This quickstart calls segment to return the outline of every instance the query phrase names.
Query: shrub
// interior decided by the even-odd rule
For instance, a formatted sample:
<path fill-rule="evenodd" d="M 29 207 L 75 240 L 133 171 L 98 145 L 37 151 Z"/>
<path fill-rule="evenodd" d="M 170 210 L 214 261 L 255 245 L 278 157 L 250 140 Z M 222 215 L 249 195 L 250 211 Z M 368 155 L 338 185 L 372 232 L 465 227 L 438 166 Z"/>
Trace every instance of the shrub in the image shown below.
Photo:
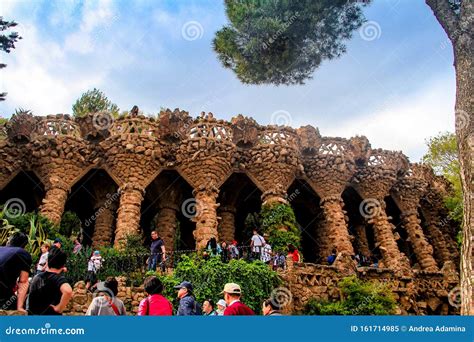
<path fill-rule="evenodd" d="M 333 302 L 311 299 L 305 306 L 304 314 L 311 315 L 388 315 L 393 314 L 396 307 L 396 303 L 392 293 L 387 286 L 379 282 L 364 281 L 359 279 L 355 276 L 345 278 L 338 283 L 342 294 L 342 300 Z"/>
<path fill-rule="evenodd" d="M 208 260 L 183 255 L 174 272 L 174 278 L 180 282 L 185 280 L 191 282 L 194 287 L 194 293 L 198 301 L 202 303 L 205 299 L 210 298 L 216 301 L 223 296 L 219 294 L 224 287 L 225 283 L 232 282 L 239 284 L 241 286 L 243 294 L 243 301 L 256 312 L 260 312 L 263 300 L 269 298 L 273 289 L 279 285 L 281 281 L 276 272 L 272 271 L 267 265 L 259 261 L 250 263 L 240 260 L 232 260 L 227 263 L 223 263 L 219 257 L 212 257 Z"/>
<path fill-rule="evenodd" d="M 270 203 L 262 206 L 262 209 L 260 214 L 262 230 L 270 236 L 269 241 L 274 251 L 283 252 L 287 252 L 287 245 L 291 243 L 298 248 L 300 247 L 300 233 L 293 210 L 290 205 L 279 203 Z"/>
<path fill-rule="evenodd" d="M 82 230 L 82 223 L 80 219 L 76 213 L 69 211 L 65 211 L 61 219 L 59 230 L 60 234 L 66 237 L 72 237 L 70 236 L 78 237 Z"/>

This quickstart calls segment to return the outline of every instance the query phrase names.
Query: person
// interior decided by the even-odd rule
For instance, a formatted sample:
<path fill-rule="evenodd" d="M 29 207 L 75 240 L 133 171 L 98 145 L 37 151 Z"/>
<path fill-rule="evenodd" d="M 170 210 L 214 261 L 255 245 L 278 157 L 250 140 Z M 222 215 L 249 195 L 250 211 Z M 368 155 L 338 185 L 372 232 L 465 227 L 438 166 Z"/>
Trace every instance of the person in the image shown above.
<path fill-rule="evenodd" d="M 117 280 L 113 277 L 108 277 L 105 281 L 97 284 L 96 290 L 99 295 L 93 299 L 86 312 L 86 316 L 122 316 L 126 315 L 126 310 L 123 301 L 117 298 L 118 290 L 118 284 Z"/>
<path fill-rule="evenodd" d="M 38 274 L 32 279 L 28 299 L 28 312 L 33 315 L 61 315 L 72 297 L 73 291 L 70 285 L 62 274 L 67 260 L 67 256 L 60 248 L 51 248 L 48 255 L 48 266 L 45 272 Z"/>
<path fill-rule="evenodd" d="M 337 253 L 336 249 L 333 249 L 331 253 L 327 258 L 327 261 L 329 265 L 332 265 L 336 259 L 337 255 Z"/>
<path fill-rule="evenodd" d="M 24 249 L 28 243 L 28 237 L 23 233 L 19 232 L 10 237 L 5 247 L 0 247 L 0 310 L 17 310 L 25 313 L 24 305 L 28 288 L 28 281 L 30 269 L 32 262 L 32 256 Z"/>
<path fill-rule="evenodd" d="M 259 259 L 260 259 L 260 255 L 262 251 L 262 249 L 265 244 L 265 240 L 263 236 L 259 235 L 257 229 L 254 229 L 253 232 L 253 236 L 252 236 L 250 245 L 251 247 L 251 253 L 252 251 L 251 258 L 252 260 Z"/>
<path fill-rule="evenodd" d="M 229 246 L 228 246 L 226 241 L 223 240 L 221 243 L 221 259 L 223 263 L 224 263 L 228 262 L 229 258 Z"/>
<path fill-rule="evenodd" d="M 281 308 L 275 301 L 271 299 L 268 299 L 264 301 L 262 307 L 262 312 L 264 316 L 282 316 L 281 312 Z"/>
<path fill-rule="evenodd" d="M 211 299 L 206 299 L 203 303 L 202 311 L 204 316 L 217 316 L 218 314 L 216 310 L 214 309 L 215 305 L 213 300 Z"/>
<path fill-rule="evenodd" d="M 174 287 L 178 292 L 177 296 L 179 300 L 179 307 L 176 315 L 182 316 L 193 315 L 201 315 L 202 313 L 201 308 L 199 304 L 196 300 L 192 292 L 193 291 L 193 287 L 191 283 L 187 281 L 183 281 L 182 283 Z"/>
<path fill-rule="evenodd" d="M 79 239 L 76 238 L 74 241 L 74 243 L 73 254 L 77 254 L 82 250 L 82 246 L 79 240 Z"/>
<path fill-rule="evenodd" d="M 284 253 L 279 253 L 279 252 L 275 254 L 273 258 L 273 270 L 276 271 L 280 268 L 285 269 L 286 263 L 286 259 Z"/>
<path fill-rule="evenodd" d="M 301 258 L 299 252 L 293 244 L 289 244 L 288 247 L 288 256 L 290 256 L 295 263 L 301 261 Z"/>
<path fill-rule="evenodd" d="M 240 301 L 241 296 L 242 292 L 240 286 L 234 283 L 226 283 L 221 294 L 224 294 L 224 299 L 227 305 L 227 306 L 224 312 L 224 316 L 235 315 L 255 315 L 254 311 Z"/>
<path fill-rule="evenodd" d="M 208 242 L 206 246 L 206 251 L 207 251 L 209 255 L 213 256 L 218 255 L 220 255 L 222 252 L 221 246 L 217 243 L 216 238 L 212 237 Z"/>
<path fill-rule="evenodd" d="M 370 267 L 378 268 L 379 264 L 379 258 L 378 260 L 377 256 L 373 255 L 371 259 L 371 262 Z"/>
<path fill-rule="evenodd" d="M 162 295 L 163 289 L 163 284 L 160 279 L 155 276 L 151 276 L 146 278 L 144 282 L 144 288 L 148 296 L 140 302 L 137 315 L 140 316 L 172 316 L 172 304 Z"/>
<path fill-rule="evenodd" d="M 43 243 L 40 249 L 42 253 L 39 259 L 36 269 L 36 274 L 40 273 L 46 270 L 47 266 L 48 254 L 50 248 L 50 244 L 48 243 Z"/>
<path fill-rule="evenodd" d="M 270 264 L 270 263 L 272 260 L 272 248 L 268 241 L 265 241 L 265 243 L 262 249 L 261 258 L 262 262 L 267 263 L 265 264 Z"/>
<path fill-rule="evenodd" d="M 227 306 L 227 305 L 224 299 L 220 299 L 217 303 L 217 313 L 220 317 L 221 316 L 223 315 L 225 310 Z"/>
<path fill-rule="evenodd" d="M 166 258 L 166 251 L 163 240 L 162 240 L 157 231 L 151 231 L 151 238 L 152 240 L 150 248 L 150 256 L 148 264 L 148 271 L 155 271 L 159 262 L 163 273 L 165 270 L 164 265 L 164 261 Z"/>
<path fill-rule="evenodd" d="M 62 245 L 62 240 L 60 238 L 56 238 L 53 243 L 53 244 L 52 248 L 56 248 L 61 249 Z"/>
<path fill-rule="evenodd" d="M 103 262 L 103 259 L 100 254 L 100 251 L 96 250 L 97 251 L 94 251 L 88 262 L 87 278 L 86 285 L 86 289 L 89 290 L 92 286 L 96 284 L 98 280 L 97 275 L 97 274 L 101 267 Z"/>
<path fill-rule="evenodd" d="M 240 257 L 240 253 L 238 248 L 237 247 L 237 243 L 239 243 L 235 240 L 233 240 L 231 245 L 229 246 L 229 250 L 231 259 L 238 259 Z"/>

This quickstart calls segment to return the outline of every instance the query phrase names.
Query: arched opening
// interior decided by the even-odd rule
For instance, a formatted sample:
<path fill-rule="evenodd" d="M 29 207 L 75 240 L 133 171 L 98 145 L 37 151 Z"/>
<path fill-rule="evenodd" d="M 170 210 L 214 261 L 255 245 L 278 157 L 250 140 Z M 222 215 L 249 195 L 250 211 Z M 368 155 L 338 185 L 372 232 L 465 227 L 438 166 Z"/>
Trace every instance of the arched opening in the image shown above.
<path fill-rule="evenodd" d="M 345 188 L 341 196 L 344 202 L 344 209 L 346 213 L 348 221 L 348 229 L 351 235 L 354 236 L 353 246 L 355 254 L 363 255 L 369 258 L 374 254 L 380 256 L 379 251 L 376 247 L 374 232 L 372 225 L 367 223 L 365 219 L 362 215 L 360 207 L 363 200 L 359 193 L 351 186 Z"/>
<path fill-rule="evenodd" d="M 74 212 L 81 221 L 82 229 L 82 245 L 91 245 L 93 240 L 94 231 L 98 220 L 99 207 L 104 207 L 113 208 L 112 213 L 113 217 L 108 220 L 108 225 L 107 229 L 114 231 L 116 216 L 116 212 L 115 207 L 118 202 L 118 186 L 105 170 L 101 169 L 91 169 L 88 173 L 81 178 L 72 188 L 65 205 L 65 212 Z"/>
<path fill-rule="evenodd" d="M 319 205 L 320 201 L 320 197 L 317 194 L 305 180 L 299 179 L 295 179 L 287 191 L 287 199 L 292 207 L 301 233 L 301 251 L 305 262 L 319 263 L 321 260 L 320 249 L 318 241 L 317 232 L 324 218 L 323 212 Z"/>
<path fill-rule="evenodd" d="M 192 188 L 182 176 L 176 170 L 164 170 L 151 182 L 145 190 L 145 197 L 141 207 L 141 214 L 140 225 L 145 238 L 145 244 L 151 243 L 150 232 L 157 229 L 161 234 L 165 244 L 168 249 L 177 250 L 195 250 L 195 240 L 193 234 L 196 225 L 191 219 L 192 210 L 187 204 L 193 201 Z M 167 209 L 168 216 L 162 216 Z"/>
<path fill-rule="evenodd" d="M 219 223 L 219 231 L 226 228 L 222 227 L 227 225 L 228 231 L 234 231 L 219 238 L 221 239 L 228 240 L 236 239 L 240 245 L 249 246 L 252 234 L 252 230 L 257 223 L 259 214 L 261 209 L 261 197 L 262 193 L 249 177 L 243 173 L 233 173 L 224 183 L 221 187 L 217 201 L 220 205 L 218 209 L 218 216 L 220 215 L 221 219 Z M 228 215 L 223 212 L 228 210 L 232 213 Z M 225 241 L 228 243 L 232 241 Z"/>
<path fill-rule="evenodd" d="M 23 203 L 25 212 L 37 211 L 45 195 L 44 186 L 38 177 L 33 172 L 21 170 L 0 192 L 0 205 L 4 205 L 8 200 L 12 205 L 16 198 L 18 199 Z"/>
<path fill-rule="evenodd" d="M 397 244 L 400 251 L 406 255 L 409 259 L 412 266 L 417 262 L 416 256 L 411 245 L 408 241 L 408 235 L 406 231 L 403 226 L 401 218 L 401 212 L 397 205 L 391 196 L 387 196 L 385 199 L 386 207 L 386 213 L 389 218 L 389 221 L 395 226 L 394 233 L 396 237 L 399 236 L 397 240 Z"/>

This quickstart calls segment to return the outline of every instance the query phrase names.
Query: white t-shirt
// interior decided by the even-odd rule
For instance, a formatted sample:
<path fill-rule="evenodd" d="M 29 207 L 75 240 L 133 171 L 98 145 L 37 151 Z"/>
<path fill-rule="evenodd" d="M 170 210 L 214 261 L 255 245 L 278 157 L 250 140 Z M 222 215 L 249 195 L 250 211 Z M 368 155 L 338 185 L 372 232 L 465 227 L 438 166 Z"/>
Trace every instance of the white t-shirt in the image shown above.
<path fill-rule="evenodd" d="M 38 272 L 39 271 L 43 271 L 43 269 L 47 263 L 48 259 L 48 256 L 49 252 L 44 252 L 46 253 L 41 254 L 37 267 Z"/>
<path fill-rule="evenodd" d="M 257 234 L 255 235 L 253 235 L 251 239 L 253 242 L 252 252 L 260 252 L 262 247 L 265 245 L 265 239 L 261 236 Z"/>

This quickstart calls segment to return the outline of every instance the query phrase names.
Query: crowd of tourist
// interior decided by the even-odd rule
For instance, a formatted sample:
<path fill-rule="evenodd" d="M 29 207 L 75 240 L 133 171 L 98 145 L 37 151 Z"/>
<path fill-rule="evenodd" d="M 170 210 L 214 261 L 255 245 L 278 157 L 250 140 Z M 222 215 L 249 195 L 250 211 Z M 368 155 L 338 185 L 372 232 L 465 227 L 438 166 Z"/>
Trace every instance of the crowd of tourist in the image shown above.
<path fill-rule="evenodd" d="M 8 241 L 6 247 L 0 247 L 0 310 L 15 310 L 33 315 L 61 315 L 68 305 L 73 295 L 73 290 L 65 276 L 67 255 L 62 249 L 62 240 L 56 239 L 51 246 L 47 243 L 41 244 L 41 255 L 31 279 L 29 274 L 32 263 L 32 257 L 25 249 L 28 243 L 28 237 L 22 233 L 15 233 Z M 174 288 L 179 305 L 175 314 L 181 316 L 195 315 L 216 316 L 241 315 L 255 315 L 254 311 L 241 301 L 242 291 L 239 284 L 227 283 L 220 294 L 221 298 L 215 303 L 210 297 L 201 304 L 197 301 L 193 291 L 192 283 L 184 281 Z M 110 276 L 103 282 L 98 281 L 97 274 L 103 264 L 103 259 L 99 251 L 94 251 L 88 261 L 86 288 L 90 290 L 94 289 L 95 296 L 87 309 L 86 315 L 127 315 L 124 304 L 118 297 L 118 280 Z M 139 303 L 138 316 L 157 315 L 173 315 L 173 307 L 167 298 L 163 296 L 164 286 L 159 277 L 151 276 L 146 278 L 143 285 L 147 296 Z M 251 244 L 252 258 L 262 260 L 271 266 L 273 258 L 271 247 L 255 230 Z M 156 270 L 166 258 L 166 252 L 163 241 L 156 232 L 152 232 L 151 255 L 148 261 L 148 270 Z M 220 255 L 227 260 L 239 257 L 238 248 L 235 252 L 236 242 L 234 241 L 227 247 L 225 243 L 218 244 L 214 238 L 208 243 L 207 254 Z M 269 299 L 262 303 L 262 312 L 266 315 L 279 315 L 280 308 Z M 79 253 L 80 243 L 75 242 L 74 253 Z M 292 254 L 300 256 L 295 248 L 291 248 Z"/>

